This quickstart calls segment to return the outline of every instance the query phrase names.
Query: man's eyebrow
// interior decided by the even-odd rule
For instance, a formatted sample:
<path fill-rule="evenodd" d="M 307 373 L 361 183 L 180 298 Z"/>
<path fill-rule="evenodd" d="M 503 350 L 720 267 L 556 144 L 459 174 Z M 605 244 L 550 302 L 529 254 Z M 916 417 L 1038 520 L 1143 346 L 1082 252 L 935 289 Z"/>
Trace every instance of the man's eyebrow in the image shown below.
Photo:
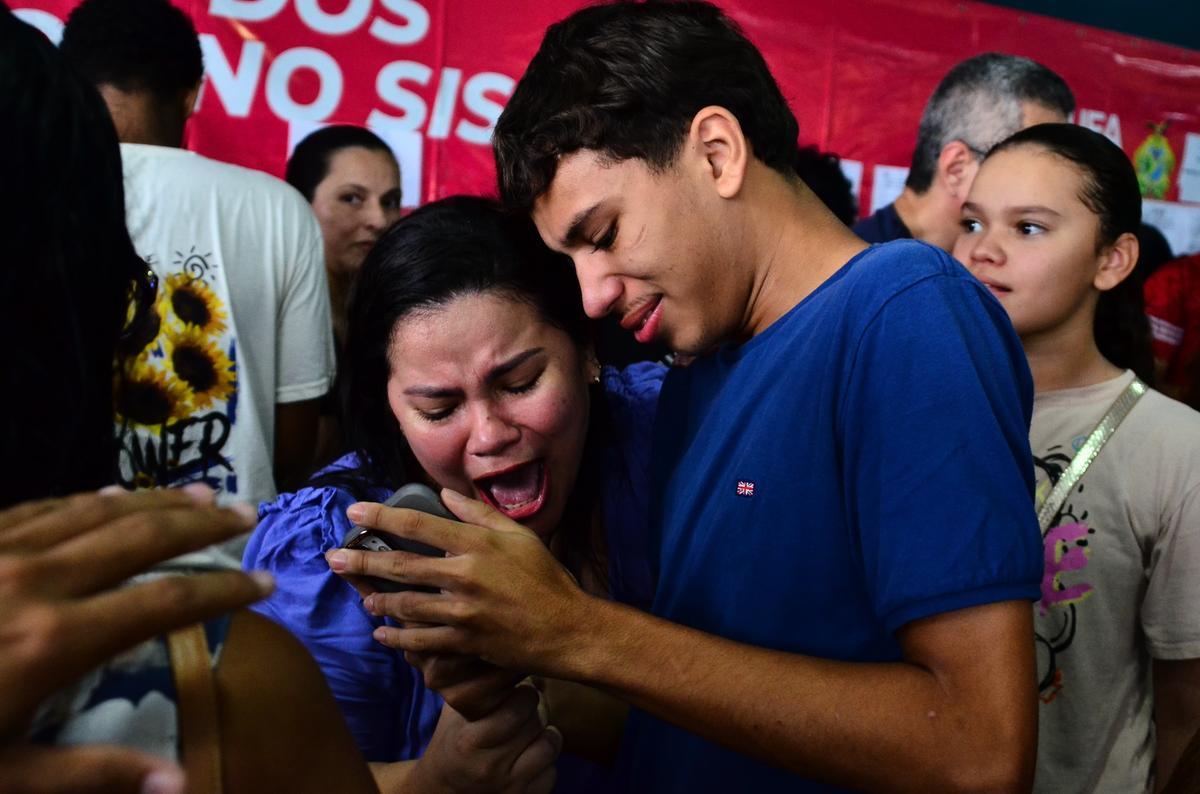
<path fill-rule="evenodd" d="M 517 354 L 488 371 L 486 378 L 490 383 L 506 375 L 533 357 L 544 352 L 544 348 L 538 347 L 529 349 Z M 462 397 L 464 393 L 462 389 L 419 385 L 407 388 L 402 393 L 407 396 L 416 396 L 431 399 L 446 399 Z"/>
<path fill-rule="evenodd" d="M 600 205 L 599 202 L 576 214 L 570 224 L 565 235 L 560 242 L 563 248 L 569 248 L 573 246 L 583 238 L 583 228 L 598 209 Z"/>

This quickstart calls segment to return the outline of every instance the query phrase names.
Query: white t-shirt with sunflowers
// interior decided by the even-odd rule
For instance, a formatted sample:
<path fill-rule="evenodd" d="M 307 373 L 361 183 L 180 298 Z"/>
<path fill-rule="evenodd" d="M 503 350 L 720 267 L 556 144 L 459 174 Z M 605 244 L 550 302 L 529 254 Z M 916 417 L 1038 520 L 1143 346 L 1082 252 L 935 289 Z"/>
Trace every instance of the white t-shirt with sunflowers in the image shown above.
<path fill-rule="evenodd" d="M 135 343 L 113 390 L 120 440 L 120 478 L 129 487 L 155 487 L 203 481 L 223 494 L 254 503 L 274 498 L 273 459 L 276 404 L 319 398 L 330 389 L 334 368 L 333 344 L 321 233 L 309 205 L 295 189 L 267 174 L 215 161 L 182 149 L 122 143 L 127 223 L 136 249 L 158 275 L 157 334 L 152 324 Z"/>

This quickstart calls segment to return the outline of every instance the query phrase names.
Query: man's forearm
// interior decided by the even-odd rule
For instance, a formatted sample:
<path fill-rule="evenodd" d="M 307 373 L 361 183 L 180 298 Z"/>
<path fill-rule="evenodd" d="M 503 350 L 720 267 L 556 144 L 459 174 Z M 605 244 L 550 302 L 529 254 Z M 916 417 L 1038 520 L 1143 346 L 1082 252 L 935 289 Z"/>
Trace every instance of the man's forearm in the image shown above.
<path fill-rule="evenodd" d="M 328 556 L 332 569 L 345 576 L 367 575 L 439 587 L 440 593 L 373 593 L 363 601 L 369 613 L 432 626 L 376 629 L 376 640 L 411 654 L 473 654 L 493 665 L 593 685 L 667 721 L 738 751 L 807 775 L 859 788 L 920 791 L 1019 790 L 1030 787 L 1036 753 L 1036 677 L 1031 604 L 1011 601 L 961 609 L 913 621 L 895 633 L 903 663 L 840 663 L 747 646 L 679 626 L 583 593 L 536 536 L 489 507 L 444 490 L 443 498 L 460 523 L 364 502 L 347 510 L 352 521 L 447 549 L 446 558 L 339 550 Z M 788 626 L 777 626 L 772 636 L 786 637 Z"/>
<path fill-rule="evenodd" d="M 658 717 L 724 746 L 807 776 L 869 790 L 930 791 L 1027 789 L 1031 784 L 1036 737 L 1032 634 L 1008 629 L 992 639 L 999 644 L 1024 644 L 1028 661 L 988 672 L 990 678 L 961 685 L 957 678 L 908 662 L 865 664 L 841 663 L 747 646 L 672 624 L 616 604 L 606 603 L 599 607 L 575 645 L 577 651 L 560 659 L 562 676 L 597 686 Z"/>

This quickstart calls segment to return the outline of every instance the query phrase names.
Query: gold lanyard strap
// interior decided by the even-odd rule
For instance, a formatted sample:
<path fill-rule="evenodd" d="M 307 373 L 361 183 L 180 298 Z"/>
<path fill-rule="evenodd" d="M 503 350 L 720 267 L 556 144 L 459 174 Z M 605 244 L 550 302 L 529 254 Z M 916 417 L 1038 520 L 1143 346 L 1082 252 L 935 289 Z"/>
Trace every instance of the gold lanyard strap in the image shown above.
<path fill-rule="evenodd" d="M 1107 442 L 1147 389 L 1146 383 L 1135 377 L 1111 406 L 1073 458 L 1038 511 L 1039 524 L 1043 533 L 1047 530 L 1070 493 Z"/>

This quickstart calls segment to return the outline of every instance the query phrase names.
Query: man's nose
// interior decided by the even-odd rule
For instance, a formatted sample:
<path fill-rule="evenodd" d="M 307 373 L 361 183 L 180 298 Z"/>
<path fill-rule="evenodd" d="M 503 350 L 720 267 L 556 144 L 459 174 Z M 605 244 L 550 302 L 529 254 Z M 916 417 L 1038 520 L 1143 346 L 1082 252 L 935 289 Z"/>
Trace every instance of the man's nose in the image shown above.
<path fill-rule="evenodd" d="M 594 262 L 581 263 L 576 259 L 576 273 L 580 286 L 585 312 L 590 318 L 599 319 L 613 311 L 623 292 L 623 288 L 619 278 L 610 274 L 608 270 Z"/>

